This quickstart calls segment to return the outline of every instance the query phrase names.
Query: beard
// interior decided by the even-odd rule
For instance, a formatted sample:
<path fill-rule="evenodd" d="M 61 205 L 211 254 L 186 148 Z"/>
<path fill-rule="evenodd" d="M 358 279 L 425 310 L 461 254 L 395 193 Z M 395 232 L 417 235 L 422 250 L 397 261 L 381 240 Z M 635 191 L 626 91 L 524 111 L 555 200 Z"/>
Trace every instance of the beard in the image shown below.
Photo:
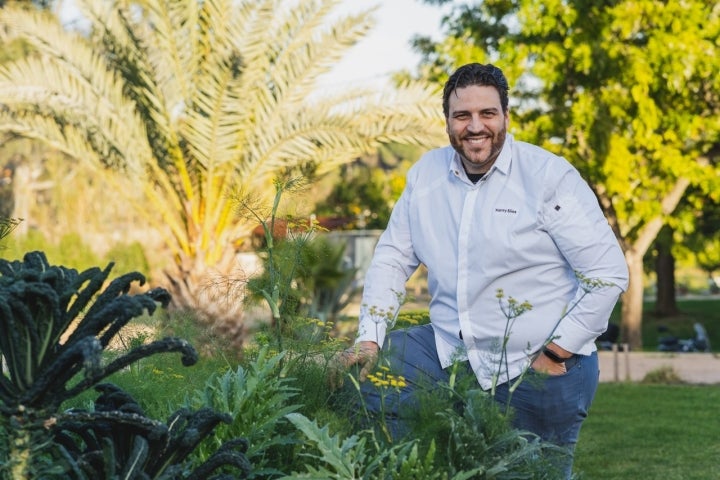
<path fill-rule="evenodd" d="M 465 168 L 468 173 L 486 173 L 492 166 L 502 150 L 506 137 L 506 128 L 503 128 L 495 134 L 467 134 L 459 135 L 449 134 L 449 140 L 451 145 L 459 155 Z M 475 147 L 468 143 L 471 138 L 487 138 L 482 144 Z"/>

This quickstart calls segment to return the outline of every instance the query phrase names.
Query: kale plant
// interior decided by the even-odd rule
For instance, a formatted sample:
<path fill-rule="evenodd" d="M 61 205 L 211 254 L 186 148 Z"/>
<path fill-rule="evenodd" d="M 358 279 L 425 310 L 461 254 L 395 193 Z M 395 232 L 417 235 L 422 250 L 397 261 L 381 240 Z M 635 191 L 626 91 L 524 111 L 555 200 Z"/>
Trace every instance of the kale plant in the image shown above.
<path fill-rule="evenodd" d="M 147 418 L 132 399 L 115 387 L 97 384 L 110 375 L 143 358 L 162 352 L 180 352 L 185 366 L 197 363 L 198 354 L 187 341 L 177 338 L 166 338 L 139 346 L 103 364 L 104 352 L 114 337 L 131 319 L 169 305 L 170 294 L 160 287 L 140 294 L 129 294 L 133 283 L 145 284 L 144 276 L 134 271 L 107 282 L 113 263 L 104 269 L 92 268 L 82 272 L 61 266 L 50 266 L 43 252 L 30 252 L 20 261 L 0 260 L 0 354 L 3 358 L 0 378 L 0 474 L 5 478 L 165 478 L 203 478 L 223 464 L 237 466 L 246 475 L 249 470 L 242 448 L 224 450 L 207 465 L 198 467 L 200 473 L 186 472 L 183 463 L 188 455 L 218 423 L 229 419 L 215 413 L 179 411 L 165 425 Z M 64 402 L 96 386 L 102 393 L 93 411 L 58 411 Z"/>

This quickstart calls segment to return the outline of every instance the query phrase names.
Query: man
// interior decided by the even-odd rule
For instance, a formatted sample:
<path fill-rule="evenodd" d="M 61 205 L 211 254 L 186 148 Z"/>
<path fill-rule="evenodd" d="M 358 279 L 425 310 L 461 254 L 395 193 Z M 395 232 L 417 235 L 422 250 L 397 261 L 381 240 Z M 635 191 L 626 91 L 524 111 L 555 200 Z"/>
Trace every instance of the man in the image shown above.
<path fill-rule="evenodd" d="M 443 107 L 450 146 L 428 152 L 408 171 L 406 187 L 393 211 L 389 224 L 379 241 L 366 276 L 356 345 L 337 357 L 342 367 L 361 365 L 361 381 L 373 367 L 382 346 L 391 364 L 406 381 L 398 405 L 383 405 L 370 382 L 364 382 L 362 391 L 369 409 L 383 412 L 399 432 L 403 406 L 411 405 L 418 386 L 448 381 L 447 367 L 457 360 L 468 362 L 481 388 L 492 392 L 500 403 L 511 402 L 514 426 L 538 434 L 542 439 L 567 447 L 570 454 L 562 467 L 568 477 L 571 473 L 572 451 L 597 387 L 599 372 L 595 340 L 606 328 L 610 314 L 621 292 L 627 287 L 628 273 L 622 252 L 590 188 L 571 164 L 542 148 L 515 140 L 509 132 L 508 84 L 501 70 L 493 65 L 468 64 L 453 73 L 443 89 Z M 391 332 L 386 340 L 387 322 L 399 308 L 408 278 L 422 263 L 427 269 L 431 324 Z M 512 297 L 528 301 L 533 307 L 516 317 L 498 304 Z M 541 381 L 522 381 L 511 395 L 508 388 L 529 369 L 528 375 L 540 374 Z"/>

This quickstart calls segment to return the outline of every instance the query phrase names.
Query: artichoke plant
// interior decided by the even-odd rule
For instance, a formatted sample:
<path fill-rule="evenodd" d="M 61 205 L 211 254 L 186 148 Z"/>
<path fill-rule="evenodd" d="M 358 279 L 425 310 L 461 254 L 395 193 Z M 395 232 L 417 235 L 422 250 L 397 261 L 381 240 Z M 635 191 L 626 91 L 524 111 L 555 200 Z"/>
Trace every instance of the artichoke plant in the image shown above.
<path fill-rule="evenodd" d="M 45 478 L 57 473 L 62 478 L 188 478 L 182 464 L 192 449 L 221 421 L 228 421 L 221 415 L 205 411 L 177 413 L 167 425 L 147 418 L 132 399 L 116 387 L 97 384 L 108 376 L 145 357 L 161 352 L 180 352 L 185 366 L 197 363 L 198 353 L 187 341 L 177 338 L 166 338 L 139 346 L 105 364 L 103 354 L 113 338 L 130 320 L 145 313 L 152 314 L 159 305 L 167 307 L 171 295 L 160 287 L 140 294 L 129 294 L 133 283 L 145 284 L 144 276 L 136 271 L 107 282 L 113 263 L 104 269 L 92 268 L 82 272 L 61 266 L 51 266 L 43 252 L 30 252 L 20 261 L 0 260 L 0 353 L 2 357 L 2 373 L 0 377 L 0 450 L 0 471 L 11 478 L 32 478 L 42 466 Z M 93 412 L 58 412 L 62 403 L 93 387 L 102 392 Z M 245 467 L 243 450 L 233 452 L 218 452 L 226 464 Z"/>

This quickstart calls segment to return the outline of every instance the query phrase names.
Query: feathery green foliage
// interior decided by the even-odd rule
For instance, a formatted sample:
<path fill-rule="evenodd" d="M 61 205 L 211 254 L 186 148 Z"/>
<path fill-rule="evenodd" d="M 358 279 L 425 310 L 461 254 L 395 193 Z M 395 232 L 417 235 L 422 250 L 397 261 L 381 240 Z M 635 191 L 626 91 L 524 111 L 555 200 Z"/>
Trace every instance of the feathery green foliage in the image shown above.
<path fill-rule="evenodd" d="M 17 219 L 7 218 L 0 218 L 0 241 L 4 240 L 18 225 L 21 221 Z"/>

